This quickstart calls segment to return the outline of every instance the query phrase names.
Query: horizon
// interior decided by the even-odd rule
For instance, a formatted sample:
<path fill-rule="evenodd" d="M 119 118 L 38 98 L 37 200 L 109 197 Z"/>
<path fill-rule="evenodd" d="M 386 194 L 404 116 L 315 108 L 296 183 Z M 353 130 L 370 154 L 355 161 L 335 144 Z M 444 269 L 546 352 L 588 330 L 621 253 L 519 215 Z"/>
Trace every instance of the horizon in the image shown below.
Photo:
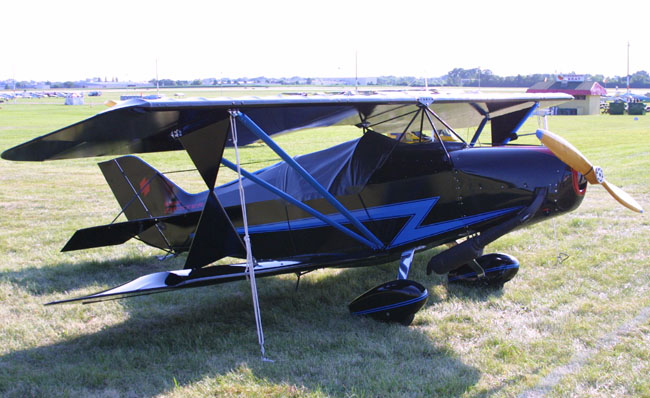
<path fill-rule="evenodd" d="M 157 81 L 192 82 L 198 80 L 204 81 L 209 80 L 219 81 L 224 80 L 234 81 L 264 79 L 271 80 L 281 80 L 304 79 L 350 80 L 353 79 L 361 80 L 387 78 L 394 78 L 399 79 L 412 78 L 416 80 L 435 79 L 440 79 L 448 77 L 448 72 L 439 76 L 408 76 L 392 75 L 370 76 L 342 76 L 338 77 L 326 76 L 273 76 L 269 76 L 261 75 L 252 77 L 250 76 L 226 76 L 221 78 L 217 78 L 213 76 L 209 77 L 197 78 L 193 77 L 189 78 L 172 79 L 165 77 L 153 78 L 146 80 L 125 80 L 109 78 L 105 80 L 99 76 L 79 78 L 64 81 L 60 80 L 38 80 L 32 79 L 16 80 L 17 83 L 55 83 L 59 84 L 68 82 L 79 83 L 83 82 L 96 83 L 105 83 L 109 85 L 123 83 L 151 83 Z M 603 76 L 604 80 L 612 78 L 624 78 L 627 76 L 609 76 L 601 74 L 559 73 L 538 73 L 526 75 L 519 73 L 512 75 L 498 75 L 493 73 L 492 75 L 502 78 L 516 77 L 517 76 L 527 77 L 538 75 L 546 77 L 561 76 L 584 76 L 586 81 L 602 82 L 593 78 L 597 76 Z M 437 86 L 448 86 L 453 87 L 457 85 L 440 84 L 430 80 L 427 84 Z M 630 77 L 640 72 L 647 72 L 644 70 L 630 71 Z M 4 79 L 0 77 L 0 82 L 6 83 L 14 80 L 12 78 Z M 473 82 L 459 86 L 474 86 Z M 359 83 L 359 85 L 378 85 L 376 84 L 363 84 Z M 188 86 L 192 86 L 191 82 Z"/>

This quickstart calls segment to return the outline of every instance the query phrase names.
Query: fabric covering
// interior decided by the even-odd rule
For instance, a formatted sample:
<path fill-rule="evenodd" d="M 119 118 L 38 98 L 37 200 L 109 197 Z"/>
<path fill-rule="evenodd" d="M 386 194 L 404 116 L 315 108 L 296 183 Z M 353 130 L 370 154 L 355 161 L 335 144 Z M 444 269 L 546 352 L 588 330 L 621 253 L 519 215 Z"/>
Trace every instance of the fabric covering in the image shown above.
<path fill-rule="evenodd" d="M 336 196 L 357 193 L 361 191 L 372 174 L 384 161 L 397 141 L 376 133 L 368 132 L 360 138 L 337 145 L 321 151 L 295 157 L 294 159 L 306 170 L 325 188 L 332 194 Z M 301 201 L 320 198 L 320 194 L 301 176 L 294 169 L 283 161 L 254 173 L 257 177 L 265 181 Z M 238 184 L 234 181 L 216 188 L 216 193 L 224 207 L 239 204 Z M 278 199 L 276 195 L 245 178 L 243 182 L 247 198 L 254 198 L 254 202 Z"/>

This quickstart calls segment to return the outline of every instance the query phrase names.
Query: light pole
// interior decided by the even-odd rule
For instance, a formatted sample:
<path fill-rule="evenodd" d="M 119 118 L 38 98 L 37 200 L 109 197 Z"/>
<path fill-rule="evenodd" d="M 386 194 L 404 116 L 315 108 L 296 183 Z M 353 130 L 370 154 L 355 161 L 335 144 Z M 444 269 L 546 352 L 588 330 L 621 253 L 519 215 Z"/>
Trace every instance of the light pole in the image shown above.
<path fill-rule="evenodd" d="M 627 94 L 631 93 L 630 92 L 630 81 L 629 62 L 629 58 L 630 44 L 628 40 L 627 47 Z"/>

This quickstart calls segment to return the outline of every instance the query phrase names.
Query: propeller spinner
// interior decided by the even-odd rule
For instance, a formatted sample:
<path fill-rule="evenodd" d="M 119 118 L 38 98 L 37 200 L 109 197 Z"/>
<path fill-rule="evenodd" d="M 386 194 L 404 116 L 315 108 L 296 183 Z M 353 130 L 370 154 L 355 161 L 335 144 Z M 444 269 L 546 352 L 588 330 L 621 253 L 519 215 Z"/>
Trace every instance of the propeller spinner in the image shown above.
<path fill-rule="evenodd" d="M 593 166 L 580 151 L 567 141 L 561 137 L 555 134 L 545 130 L 540 129 L 535 133 L 539 140 L 555 155 L 562 161 L 575 170 L 585 176 L 588 182 L 592 184 L 600 184 L 607 190 L 614 199 L 627 208 L 636 212 L 642 213 L 643 209 L 631 196 L 617 186 L 607 182 L 604 178 L 604 174 L 601 168 L 597 166 Z"/>

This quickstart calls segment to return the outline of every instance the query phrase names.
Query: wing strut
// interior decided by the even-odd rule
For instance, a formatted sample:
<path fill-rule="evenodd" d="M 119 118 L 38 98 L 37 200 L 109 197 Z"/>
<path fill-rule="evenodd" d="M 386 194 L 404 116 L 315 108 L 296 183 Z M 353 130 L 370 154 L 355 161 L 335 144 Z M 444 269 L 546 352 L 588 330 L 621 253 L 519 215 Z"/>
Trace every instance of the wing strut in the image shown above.
<path fill-rule="evenodd" d="M 382 242 L 355 217 L 331 194 L 320 184 L 299 164 L 280 147 L 254 122 L 246 115 L 238 111 L 234 111 L 232 115 L 250 131 L 263 141 L 291 167 L 295 170 L 334 207 L 345 217 L 369 240 L 372 245 L 371 247 L 376 250 L 380 249 L 385 246 Z"/>
<path fill-rule="evenodd" d="M 525 115 L 514 127 L 511 132 L 509 136 L 504 139 L 503 144 L 504 145 L 508 144 L 510 141 L 517 138 L 517 132 L 534 112 L 539 108 L 539 102 L 535 102 L 535 104 L 527 111 Z"/>
<path fill-rule="evenodd" d="M 242 182 L 242 176 L 237 142 L 237 133 L 235 116 L 238 111 L 230 110 L 230 127 L 235 154 L 238 177 L 238 183 L 244 230 L 244 239 L 246 254 L 247 273 L 250 279 L 257 333 L 261 352 L 261 357 L 262 361 L 273 361 L 266 358 L 264 344 L 264 336 L 259 305 L 254 267 L 254 263 L 248 227 L 245 194 Z"/>

